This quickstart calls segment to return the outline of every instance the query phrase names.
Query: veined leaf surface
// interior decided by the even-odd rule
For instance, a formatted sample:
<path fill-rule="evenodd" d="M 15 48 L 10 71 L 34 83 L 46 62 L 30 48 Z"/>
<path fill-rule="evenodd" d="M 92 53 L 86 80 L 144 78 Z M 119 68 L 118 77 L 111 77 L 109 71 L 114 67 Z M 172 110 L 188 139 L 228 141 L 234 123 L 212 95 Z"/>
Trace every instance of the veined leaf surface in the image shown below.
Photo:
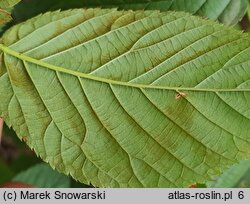
<path fill-rule="evenodd" d="M 122 11 L 98 9 L 78 9 L 44 14 L 16 26 L 6 32 L 1 40 L 0 81 L 0 115 L 34 151 L 52 166 L 84 183 L 90 183 L 98 187 L 186 187 L 193 183 L 204 183 L 214 175 L 243 158 L 249 158 L 250 142 L 250 106 L 249 35 L 237 31 L 219 24 L 186 14 L 177 12 L 134 11 Z"/>

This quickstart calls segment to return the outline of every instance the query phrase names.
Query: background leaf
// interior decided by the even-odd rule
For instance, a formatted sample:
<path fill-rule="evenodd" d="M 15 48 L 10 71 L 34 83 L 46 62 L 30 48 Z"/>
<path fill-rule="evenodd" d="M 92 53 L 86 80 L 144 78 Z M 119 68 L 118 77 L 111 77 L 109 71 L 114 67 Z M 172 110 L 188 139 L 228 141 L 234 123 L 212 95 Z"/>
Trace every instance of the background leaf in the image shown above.
<path fill-rule="evenodd" d="M 100 187 L 186 187 L 194 183 L 204 183 L 214 175 L 243 158 L 249 158 L 249 131 L 250 127 L 249 114 L 249 51 L 250 40 L 248 35 L 224 26 L 179 12 L 135 11 L 123 11 L 95 9 L 80 10 L 50 12 L 13 27 L 2 37 L 0 68 L 0 113 L 9 126 L 12 125 L 17 134 L 46 161 L 59 170 L 85 183 Z"/>
<path fill-rule="evenodd" d="M 12 20 L 11 14 L 1 9 L 0 10 L 0 25 L 8 22 Z"/>
<path fill-rule="evenodd" d="M 134 9 L 152 10 L 152 9 L 164 11 L 171 10 L 183 11 L 213 19 L 214 20 L 218 20 L 223 23 L 227 25 L 234 25 L 238 23 L 247 11 L 247 0 L 222 0 L 218 1 L 212 0 L 193 0 L 189 1 L 179 0 L 165 0 L 161 1 L 155 0 L 147 1 L 149 0 L 137 0 L 133 1 L 129 0 L 122 1 L 114 0 L 105 0 L 101 1 L 97 0 L 73 0 L 69 1 L 63 0 L 42 0 L 23 0 L 13 8 L 12 15 L 15 20 L 10 23 L 0 27 L 0 34 L 1 34 L 13 25 L 31 18 L 41 13 L 48 11 L 54 11 L 59 9 L 61 10 L 86 7 L 86 8 L 93 7 L 102 7 L 106 8 L 117 7 L 121 9 L 129 9 L 136 10 Z"/>
<path fill-rule="evenodd" d="M 247 186 L 246 183 L 247 181 L 249 184 L 250 178 L 249 180 L 250 166 L 250 160 L 244 160 L 240 162 L 240 163 L 233 166 L 222 174 L 222 175 L 217 178 L 216 177 L 216 181 L 208 183 L 208 187 L 213 188 L 232 188 L 239 187 L 243 188 L 246 187 L 250 187 L 250 185 Z M 245 179 L 244 177 L 245 175 Z"/>
<path fill-rule="evenodd" d="M 41 163 L 36 165 L 25 171 L 20 173 L 13 178 L 12 181 L 22 182 L 26 184 L 29 184 L 35 187 L 44 188 L 69 188 L 70 186 L 70 178 L 62 174 L 61 174 L 54 170 L 46 164 Z"/>
<path fill-rule="evenodd" d="M 210 18 L 214 20 L 218 20 L 227 25 L 236 24 L 244 15 L 246 13 L 248 0 L 222 0 L 218 1 L 212 0 L 165 0 L 161 1 L 157 0 L 132 0 L 125 0 L 121 1 L 117 0 L 73 0 L 69 1 L 63 0 L 42 0 L 44 1 L 36 0 L 24 0 L 16 6 L 13 12 L 13 15 L 16 20 L 21 21 L 26 20 L 36 15 L 49 10 L 65 9 L 87 7 L 107 7 L 105 8 L 117 7 L 121 9 L 152 9 L 164 11 L 171 10 L 184 11 Z"/>
<path fill-rule="evenodd" d="M 9 8 L 15 5 L 22 0 L 0 0 L 0 8 L 7 9 L 5 8 Z"/>

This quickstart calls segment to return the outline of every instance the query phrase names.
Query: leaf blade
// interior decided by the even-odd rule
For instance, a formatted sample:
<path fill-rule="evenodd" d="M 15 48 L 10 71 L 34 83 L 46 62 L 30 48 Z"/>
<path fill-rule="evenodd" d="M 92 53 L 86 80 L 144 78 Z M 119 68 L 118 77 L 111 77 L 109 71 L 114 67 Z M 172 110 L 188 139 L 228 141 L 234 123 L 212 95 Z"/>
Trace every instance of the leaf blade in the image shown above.
<path fill-rule="evenodd" d="M 12 20 L 11 14 L 4 10 L 0 9 L 0 25 L 1 25 L 8 22 Z"/>
<path fill-rule="evenodd" d="M 102 187 L 172 187 L 187 186 L 196 182 L 203 183 L 214 174 L 218 174 L 224 168 L 249 155 L 249 126 L 247 97 L 250 90 L 247 84 L 239 88 L 233 83 L 219 83 L 233 74 L 226 69 L 236 70 L 239 72 L 230 82 L 242 83 L 248 79 L 247 73 L 242 79 L 239 74 L 245 72 L 249 40 L 247 35 L 208 21 L 182 13 L 141 12 L 91 9 L 49 13 L 28 22 L 24 25 L 18 25 L 6 33 L 3 38 L 4 45 L 0 45 L 4 58 L 6 68 L 1 66 L 2 73 L 7 72 L 10 82 L 8 82 L 19 102 L 29 133 L 27 143 L 38 152 L 43 159 L 61 171 L 69 173 L 82 182 Z M 91 24 L 96 26 L 95 33 L 90 37 L 83 35 L 75 41 L 69 42 L 79 29 L 84 33 Z M 36 29 L 28 32 L 21 28 L 28 25 L 39 18 L 44 24 Z M 37 36 L 37 29 L 44 34 L 33 47 L 25 41 Z M 20 137 L 22 132 L 12 120 L 4 117 L 8 124 L 12 123 Z M 57 34 L 47 30 L 60 24 L 62 30 Z M 18 31 L 23 38 L 12 40 L 10 35 Z M 185 74 L 190 70 L 187 80 L 181 80 L 176 73 Z M 209 76 L 220 77 L 215 83 L 211 84 Z M 5 85 L 0 84 L 0 94 L 6 94 Z M 8 115 L 11 109 L 7 112 L 3 105 L 0 114 Z M 184 91 L 184 96 L 177 100 L 175 95 Z M 242 100 L 240 108 L 234 101 L 239 98 Z M 206 59 L 204 69 L 201 65 L 201 59 Z M 77 22 L 73 27 L 67 27 L 73 22 Z M 136 77 L 142 81 L 131 82 Z M 89 52 L 94 45 L 96 51 Z M 82 15 L 81 23 L 76 21 Z M 102 29 L 104 22 L 108 29 Z M 48 54 L 43 51 L 50 47 Z M 141 78 L 143 73 L 147 78 Z M 54 14 L 54 21 L 50 20 Z M 202 84 L 196 87 L 202 80 Z M 224 103 L 222 97 L 228 104 Z"/>
<path fill-rule="evenodd" d="M 18 4 L 18 2 L 22 1 L 20 0 L 0 0 L 0 8 L 7 9 L 5 8 L 9 8 L 17 4 Z"/>

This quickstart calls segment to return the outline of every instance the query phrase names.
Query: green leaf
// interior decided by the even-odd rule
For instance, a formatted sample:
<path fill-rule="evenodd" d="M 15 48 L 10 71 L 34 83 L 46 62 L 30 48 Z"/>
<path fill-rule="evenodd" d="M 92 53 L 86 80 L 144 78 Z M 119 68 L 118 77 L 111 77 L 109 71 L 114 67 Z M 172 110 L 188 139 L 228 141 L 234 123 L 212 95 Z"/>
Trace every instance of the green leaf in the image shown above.
<path fill-rule="evenodd" d="M 3 9 L 8 8 L 9 8 L 15 5 L 21 1 L 22 0 L 0 0 L 0 8 L 5 8 Z"/>
<path fill-rule="evenodd" d="M 213 188 L 232 188 L 237 187 L 239 183 L 246 173 L 250 171 L 250 160 L 244 160 L 240 162 L 240 163 L 233 166 L 222 174 L 221 176 L 217 177 L 215 181 L 211 182 L 208 183 L 208 187 Z"/>
<path fill-rule="evenodd" d="M 250 168 L 249 168 L 245 175 L 240 179 L 236 186 L 236 187 L 241 188 L 250 188 Z"/>
<path fill-rule="evenodd" d="M 250 157 L 250 106 L 249 35 L 210 21 L 179 12 L 135 11 L 123 11 L 95 9 L 50 12 L 13 27 L 5 33 L 2 39 L 0 65 L 0 114 L 9 126 L 13 126 L 19 137 L 25 141 L 41 158 L 60 171 L 71 175 L 81 182 L 99 187 L 187 187 L 194 183 L 205 183 L 224 169 L 241 159 Z"/>
<path fill-rule="evenodd" d="M 4 24 L 12 20 L 11 14 L 4 10 L 0 9 L 0 25 Z"/>
<path fill-rule="evenodd" d="M 218 20 L 223 23 L 229 25 L 233 25 L 240 21 L 246 12 L 247 8 L 248 0 L 187 0 L 145 0 L 104 0 L 89 0 L 85 1 L 75 0 L 68 1 L 64 0 L 45 0 L 41 1 L 33 0 L 23 1 L 14 8 L 13 14 L 14 18 L 20 20 L 28 19 L 38 14 L 49 10 L 64 9 L 74 8 L 89 7 L 104 7 L 109 8 L 114 7 L 122 9 L 129 9 L 136 10 L 134 9 L 158 10 L 165 11 L 170 10 L 185 11 L 190 13 L 204 16 L 214 20 Z"/>
<path fill-rule="evenodd" d="M 35 187 L 44 188 L 69 188 L 70 186 L 70 178 L 62 174 L 61 174 L 54 170 L 46 164 L 41 163 L 32 167 L 27 170 L 20 173 L 11 180 L 13 181 L 22 182 L 26 184 L 29 184 Z"/>

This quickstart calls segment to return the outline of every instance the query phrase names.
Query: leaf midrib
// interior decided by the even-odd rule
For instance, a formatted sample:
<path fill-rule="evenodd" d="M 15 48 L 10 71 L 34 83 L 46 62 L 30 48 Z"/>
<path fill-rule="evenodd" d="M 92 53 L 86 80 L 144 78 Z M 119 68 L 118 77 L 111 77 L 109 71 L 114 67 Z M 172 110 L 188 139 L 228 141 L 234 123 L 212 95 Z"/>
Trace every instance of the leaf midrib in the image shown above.
<path fill-rule="evenodd" d="M 185 91 L 209 92 L 250 92 L 250 88 L 248 89 L 241 89 L 237 88 L 225 89 L 197 88 L 193 87 L 174 87 L 164 86 L 150 85 L 134 83 L 120 81 L 114 80 L 109 79 L 91 75 L 84 73 L 65 68 L 50 64 L 43 61 L 39 60 L 36 59 L 21 53 L 17 52 L 2 44 L 0 44 L 0 50 L 1 50 L 5 53 L 17 58 L 23 61 L 32 63 L 51 70 L 71 75 L 82 78 L 100 82 L 104 82 L 104 83 L 131 87 L 143 89 L 155 89 L 170 90 L 178 92 Z"/>

